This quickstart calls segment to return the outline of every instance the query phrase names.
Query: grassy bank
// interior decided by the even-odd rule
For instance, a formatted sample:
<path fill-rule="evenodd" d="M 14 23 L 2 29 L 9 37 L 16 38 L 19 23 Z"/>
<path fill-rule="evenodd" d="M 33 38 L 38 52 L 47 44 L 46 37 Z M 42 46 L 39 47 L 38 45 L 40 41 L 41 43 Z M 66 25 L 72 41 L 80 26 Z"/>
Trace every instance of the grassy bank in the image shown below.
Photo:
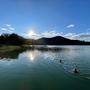
<path fill-rule="evenodd" d="M 1 47 L 0 45 L 0 52 L 4 52 L 17 50 L 22 49 L 22 46 L 14 46 L 8 45 L 10 46 L 6 45 L 2 45 Z"/>

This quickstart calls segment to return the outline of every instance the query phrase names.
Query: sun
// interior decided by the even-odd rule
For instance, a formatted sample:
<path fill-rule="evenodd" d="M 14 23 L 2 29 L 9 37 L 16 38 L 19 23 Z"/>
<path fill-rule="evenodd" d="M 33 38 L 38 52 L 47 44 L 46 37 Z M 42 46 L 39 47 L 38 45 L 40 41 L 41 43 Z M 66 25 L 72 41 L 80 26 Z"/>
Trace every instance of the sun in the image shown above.
<path fill-rule="evenodd" d="M 36 29 L 29 29 L 25 34 L 26 37 L 32 39 L 37 39 L 38 37 L 38 32 L 37 34 Z"/>
<path fill-rule="evenodd" d="M 34 30 L 30 30 L 26 33 L 30 36 L 32 36 L 36 35 L 35 31 Z"/>

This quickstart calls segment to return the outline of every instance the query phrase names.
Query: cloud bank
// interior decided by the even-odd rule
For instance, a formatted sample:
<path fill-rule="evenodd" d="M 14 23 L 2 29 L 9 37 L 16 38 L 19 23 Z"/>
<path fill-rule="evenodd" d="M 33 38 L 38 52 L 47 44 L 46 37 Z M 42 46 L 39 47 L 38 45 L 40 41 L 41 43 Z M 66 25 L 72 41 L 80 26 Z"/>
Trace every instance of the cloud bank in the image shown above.
<path fill-rule="evenodd" d="M 1 27 L 0 28 L 0 34 L 5 33 L 14 33 L 15 32 L 15 28 L 11 27 L 13 26 L 9 24 L 5 24 Z"/>
<path fill-rule="evenodd" d="M 88 31 L 89 32 L 79 33 L 73 33 L 69 32 L 69 33 L 58 32 L 54 30 L 42 32 L 42 33 L 37 32 L 34 30 L 31 30 L 27 31 L 21 35 L 25 37 L 25 38 L 29 38 L 36 39 L 43 37 L 47 37 L 50 38 L 51 37 L 60 36 L 64 37 L 75 40 L 83 40 L 90 41 L 90 32 Z M 5 24 L 1 26 L 0 29 L 0 34 L 5 33 L 11 33 L 9 34 L 14 33 L 15 33 L 15 29 L 16 28 L 12 27 L 13 26 L 9 24 Z M 75 25 L 73 24 L 71 24 L 66 27 L 70 28 L 75 27 Z"/>
<path fill-rule="evenodd" d="M 90 33 L 89 32 L 87 33 L 77 33 L 79 34 L 75 33 L 68 33 L 64 34 L 63 32 L 49 31 L 45 31 L 47 32 L 37 33 L 35 31 L 33 35 L 29 35 L 31 34 L 29 33 L 24 34 L 24 37 L 28 38 L 37 39 L 42 37 L 46 37 L 50 38 L 51 37 L 60 36 L 68 38 L 74 40 L 83 40 L 90 41 L 89 37 L 90 39 Z"/>

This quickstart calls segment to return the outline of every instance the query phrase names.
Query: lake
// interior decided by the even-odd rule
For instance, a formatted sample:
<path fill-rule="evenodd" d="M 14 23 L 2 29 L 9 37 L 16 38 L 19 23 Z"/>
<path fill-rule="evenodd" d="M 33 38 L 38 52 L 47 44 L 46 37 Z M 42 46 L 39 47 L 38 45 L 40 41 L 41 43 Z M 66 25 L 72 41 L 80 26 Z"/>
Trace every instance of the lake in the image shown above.
<path fill-rule="evenodd" d="M 35 49 L 31 49 L 31 48 L 24 51 L 24 50 L 15 51 L 7 52 L 0 52 L 0 90 L 90 90 L 90 51 L 90 46 L 48 46 L 47 50 L 46 48 L 41 50 L 40 47 Z M 75 75 L 74 70 L 76 67 L 79 71 L 80 72 L 76 74 Z"/>

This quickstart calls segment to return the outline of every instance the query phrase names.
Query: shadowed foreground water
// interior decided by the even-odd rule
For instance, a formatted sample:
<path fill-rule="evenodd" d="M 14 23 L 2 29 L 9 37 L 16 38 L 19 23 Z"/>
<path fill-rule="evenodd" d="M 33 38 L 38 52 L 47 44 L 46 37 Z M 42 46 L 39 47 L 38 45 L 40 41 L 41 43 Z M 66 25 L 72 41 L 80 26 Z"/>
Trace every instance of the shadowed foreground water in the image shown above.
<path fill-rule="evenodd" d="M 24 51 L 22 50 L 18 51 L 4 52 L 0 52 L 0 90 L 90 90 L 90 53 L 89 55 L 90 50 L 90 46 L 58 46 L 56 50 L 55 47 L 48 46 L 51 48 L 47 49 L 29 49 Z M 78 74 L 74 74 L 73 72 L 74 68 L 76 68 L 81 72 Z"/>

